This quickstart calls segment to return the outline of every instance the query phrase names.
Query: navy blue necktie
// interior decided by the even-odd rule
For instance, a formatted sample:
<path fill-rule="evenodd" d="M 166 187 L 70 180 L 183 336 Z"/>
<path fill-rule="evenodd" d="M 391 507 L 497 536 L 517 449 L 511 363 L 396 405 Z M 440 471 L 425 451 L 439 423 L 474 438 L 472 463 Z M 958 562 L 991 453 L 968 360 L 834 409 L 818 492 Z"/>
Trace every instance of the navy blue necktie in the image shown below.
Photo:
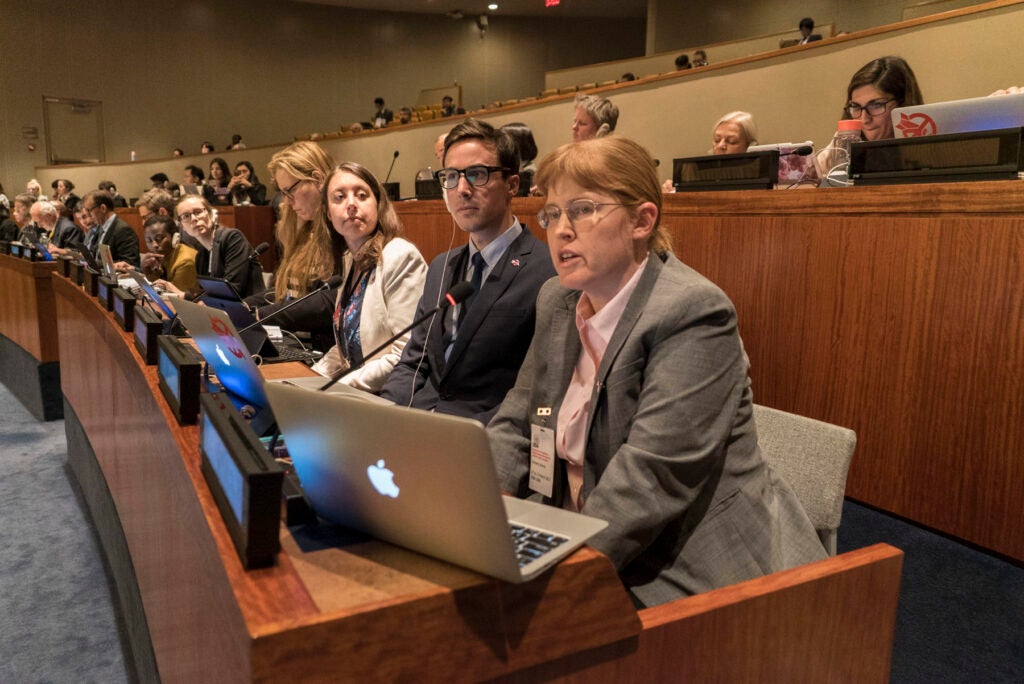
<path fill-rule="evenodd" d="M 474 291 L 463 303 L 460 318 L 464 318 L 480 290 L 482 285 L 483 274 L 486 267 L 486 263 L 483 258 L 481 252 L 476 252 L 472 257 L 471 261 L 473 268 L 473 273 L 471 281 Z"/>

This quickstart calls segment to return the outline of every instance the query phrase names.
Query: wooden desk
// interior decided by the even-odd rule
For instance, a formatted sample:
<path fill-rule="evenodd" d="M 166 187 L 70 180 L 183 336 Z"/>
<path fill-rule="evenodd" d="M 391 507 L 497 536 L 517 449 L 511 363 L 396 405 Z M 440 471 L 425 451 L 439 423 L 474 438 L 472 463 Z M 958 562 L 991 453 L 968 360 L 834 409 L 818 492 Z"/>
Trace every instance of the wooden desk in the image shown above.
<path fill-rule="evenodd" d="M 636 613 L 607 559 L 584 548 L 534 583 L 512 586 L 378 542 L 352 537 L 337 529 L 281 530 L 283 551 L 275 568 L 244 572 L 199 467 L 197 428 L 178 428 L 156 387 L 155 369 L 143 365 L 126 334 L 116 328 L 110 315 L 68 280 L 54 275 L 62 360 L 72 370 L 63 377 L 71 469 L 80 483 L 112 571 L 141 681 L 277 681 L 480 680 L 512 677 L 587 676 L 588 681 L 642 680 L 642 673 L 698 671 L 704 679 L 722 679 L 741 671 L 806 681 L 848 679 L 883 682 L 888 679 L 902 552 L 882 545 Z"/>
<path fill-rule="evenodd" d="M 240 229 L 254 248 L 266 241 L 272 247 L 262 254 L 260 258 L 265 272 L 274 272 L 277 264 L 277 252 L 275 248 L 275 218 L 273 209 L 269 206 L 216 206 L 219 225 Z M 139 238 L 141 251 L 146 252 L 144 237 L 143 222 L 137 208 L 118 208 L 115 213 L 134 229 Z"/>
<path fill-rule="evenodd" d="M 1024 286 L 1024 180 L 832 189 L 799 192 L 746 191 L 666 194 L 662 219 L 682 260 L 721 286 L 736 306 L 741 335 L 750 358 L 754 397 L 758 403 L 853 428 L 859 437 L 846 488 L 849 496 L 1024 562 L 1024 535 L 1019 530 L 1024 501 Z M 452 224 L 442 202 L 398 203 L 409 237 L 429 257 L 448 246 Z M 543 239 L 534 217 L 543 201 L 530 198 L 513 200 L 513 211 Z"/>
<path fill-rule="evenodd" d="M 32 262 L 7 255 L 0 255 L 0 380 L 38 420 L 54 420 L 62 417 L 62 400 L 60 394 L 60 375 L 55 306 L 50 274 L 57 268 L 53 262 Z"/>

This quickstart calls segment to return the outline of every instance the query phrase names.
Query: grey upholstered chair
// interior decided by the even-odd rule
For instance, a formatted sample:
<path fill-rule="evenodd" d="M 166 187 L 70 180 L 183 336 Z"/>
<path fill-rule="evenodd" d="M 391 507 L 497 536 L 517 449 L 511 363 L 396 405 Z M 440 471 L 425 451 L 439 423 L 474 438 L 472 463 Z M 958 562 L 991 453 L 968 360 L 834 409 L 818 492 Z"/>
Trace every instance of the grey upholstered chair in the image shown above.
<path fill-rule="evenodd" d="M 829 554 L 836 555 L 837 531 L 840 523 L 848 469 L 856 443 L 856 434 L 849 429 L 755 404 L 753 413 L 758 433 L 758 443 L 767 462 L 791 486 L 804 508 Z"/>

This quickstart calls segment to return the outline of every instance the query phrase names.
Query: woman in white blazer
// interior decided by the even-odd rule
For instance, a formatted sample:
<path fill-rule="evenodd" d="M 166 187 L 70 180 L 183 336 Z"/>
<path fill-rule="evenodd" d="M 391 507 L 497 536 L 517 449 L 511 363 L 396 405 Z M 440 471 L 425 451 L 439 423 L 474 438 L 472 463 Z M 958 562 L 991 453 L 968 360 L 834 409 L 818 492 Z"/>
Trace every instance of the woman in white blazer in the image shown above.
<path fill-rule="evenodd" d="M 331 237 L 335 263 L 342 263 L 343 286 L 339 289 L 333 315 L 335 346 L 312 368 L 322 375 L 331 376 L 351 368 L 339 381 L 356 388 L 375 393 L 380 390 L 400 356 L 409 337 L 408 333 L 369 359 L 365 356 L 412 322 L 424 284 L 426 265 L 416 246 L 398 236 L 402 228 L 394 208 L 380 183 L 370 171 L 358 163 L 346 162 L 336 167 L 325 183 L 324 199 L 328 220 L 332 228 Z"/>

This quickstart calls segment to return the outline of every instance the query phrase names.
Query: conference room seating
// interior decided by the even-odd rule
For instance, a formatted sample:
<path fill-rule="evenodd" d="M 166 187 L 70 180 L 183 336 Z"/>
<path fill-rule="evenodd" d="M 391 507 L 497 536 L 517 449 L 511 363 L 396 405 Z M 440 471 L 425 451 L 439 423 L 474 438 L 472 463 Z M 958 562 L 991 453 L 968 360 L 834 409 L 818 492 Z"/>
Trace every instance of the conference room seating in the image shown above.
<path fill-rule="evenodd" d="M 753 412 L 758 434 L 758 442 L 764 457 L 776 472 L 782 476 L 793 489 L 818 533 L 830 556 L 837 554 L 837 532 L 840 524 L 848 471 L 856 443 L 856 434 L 850 429 L 764 406 L 754 405 Z"/>

